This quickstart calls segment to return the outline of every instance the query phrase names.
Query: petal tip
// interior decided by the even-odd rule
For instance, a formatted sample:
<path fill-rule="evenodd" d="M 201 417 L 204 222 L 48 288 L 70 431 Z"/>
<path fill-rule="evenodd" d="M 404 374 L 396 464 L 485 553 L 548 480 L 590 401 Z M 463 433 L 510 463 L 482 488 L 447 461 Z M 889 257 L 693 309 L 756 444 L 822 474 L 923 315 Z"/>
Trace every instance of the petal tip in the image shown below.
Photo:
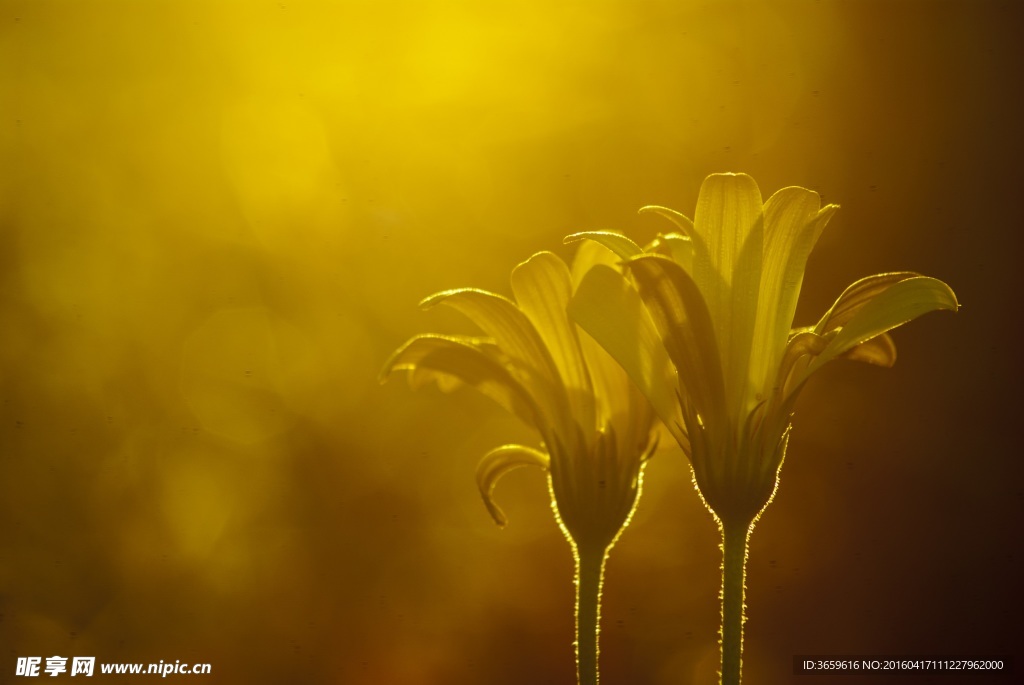
<path fill-rule="evenodd" d="M 500 528 L 505 528 L 507 524 L 507 518 L 503 512 L 498 506 L 488 499 L 484 499 L 484 503 L 489 513 L 496 525 Z"/>
<path fill-rule="evenodd" d="M 507 519 L 503 512 L 493 500 L 493 492 L 498 479 L 508 471 L 521 466 L 535 466 L 547 470 L 549 462 L 548 455 L 531 448 L 519 445 L 504 445 L 493 450 L 484 456 L 478 465 L 477 474 L 477 484 L 484 503 L 492 518 L 499 527 L 505 527 Z"/>
<path fill-rule="evenodd" d="M 417 304 L 420 309 L 426 310 L 431 308 L 444 299 L 451 292 L 449 291 L 436 293 L 424 298 Z"/>
<path fill-rule="evenodd" d="M 518 271 L 527 266 L 528 264 L 542 260 L 547 260 L 554 259 L 560 261 L 557 255 L 549 251 L 540 251 L 533 254 L 526 259 L 518 263 L 513 269 L 513 274 Z"/>
<path fill-rule="evenodd" d="M 380 385 L 384 384 L 389 380 L 391 375 L 395 368 L 396 363 L 399 357 L 402 353 L 412 343 L 412 339 L 403 344 L 390 355 L 382 367 L 377 376 L 377 380 Z"/>
<path fill-rule="evenodd" d="M 421 300 L 418 305 L 420 308 L 425 310 L 429 309 L 453 296 L 465 293 L 483 293 L 487 294 L 486 292 L 475 288 L 456 288 L 435 293 Z"/>

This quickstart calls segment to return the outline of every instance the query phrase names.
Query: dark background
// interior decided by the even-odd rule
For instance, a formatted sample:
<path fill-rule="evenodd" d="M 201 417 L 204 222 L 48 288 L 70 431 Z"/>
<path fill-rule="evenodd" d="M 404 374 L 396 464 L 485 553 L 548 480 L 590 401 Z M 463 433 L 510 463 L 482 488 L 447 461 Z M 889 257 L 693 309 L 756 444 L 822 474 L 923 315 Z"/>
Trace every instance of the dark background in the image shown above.
<path fill-rule="evenodd" d="M 836 362 L 813 380 L 800 400 L 780 490 L 754 533 L 750 550 L 745 670 L 748 683 L 836 682 L 840 679 L 791 675 L 794 654 L 1001 654 L 1021 657 L 1021 231 L 1021 14 L 1014 2 L 231 2 L 34 2 L 0 2 L 0 682 L 12 681 L 17 656 L 95 656 L 99 662 L 207 662 L 213 674 L 169 679 L 210 683 L 503 684 L 573 682 L 571 555 L 550 514 L 543 477 L 529 470 L 510 474 L 496 493 L 511 522 L 500 531 L 478 500 L 473 478 L 477 458 L 495 445 L 534 437 L 479 396 L 377 384 L 376 375 L 392 349 L 416 332 L 473 330 L 452 314 L 417 311 L 417 300 L 440 289 L 471 285 L 506 293 L 509 269 L 541 248 L 569 257 L 561 236 L 584 229 L 619 229 L 644 242 L 665 226 L 635 209 L 661 203 L 691 214 L 702 178 L 714 171 L 747 171 L 766 196 L 785 185 L 803 185 L 842 205 L 811 259 L 796 323 L 812 324 L 847 284 L 866 274 L 907 268 L 946 280 L 964 305 L 958 314 L 933 313 L 895 332 L 900 358 L 892 370 Z M 639 511 L 611 557 L 606 578 L 601 660 L 605 684 L 712 683 L 717 663 L 718 534 L 692 490 L 683 456 L 670 450 L 651 463 Z M 849 677 L 840 682 L 928 682 L 930 678 Z M 1008 679 L 949 676 L 948 682 L 1004 682 Z"/>

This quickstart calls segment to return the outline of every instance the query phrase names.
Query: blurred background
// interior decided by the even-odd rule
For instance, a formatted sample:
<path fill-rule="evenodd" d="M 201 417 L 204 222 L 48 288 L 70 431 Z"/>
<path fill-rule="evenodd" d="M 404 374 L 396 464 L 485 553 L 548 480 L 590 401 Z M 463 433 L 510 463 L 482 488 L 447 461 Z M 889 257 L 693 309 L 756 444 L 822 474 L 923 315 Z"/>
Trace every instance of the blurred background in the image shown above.
<path fill-rule="evenodd" d="M 842 205 L 811 258 L 797 323 L 812 324 L 850 281 L 883 270 L 915 270 L 950 282 L 964 306 L 958 314 L 933 313 L 895 332 L 901 359 L 889 370 L 837 363 L 815 378 L 800 400 L 780 490 L 753 534 L 749 565 L 745 671 L 750 683 L 790 683 L 796 654 L 1021 654 L 1020 534 L 1022 519 L 1020 297 L 1022 146 L 1021 13 L 1013 2 L 698 2 L 183 2 L 2 1 L 0 17 L 0 681 L 9 682 L 18 656 L 95 656 L 99 662 L 210 662 L 212 675 L 169 678 L 206 683 L 509 684 L 573 682 L 571 554 L 550 513 L 542 473 L 510 473 L 496 493 L 511 522 L 499 530 L 480 503 L 473 476 L 478 457 L 501 442 L 535 440 L 530 431 L 472 392 L 411 391 L 400 379 L 379 386 L 376 376 L 391 351 L 416 332 L 472 332 L 454 313 L 418 310 L 418 300 L 441 289 L 471 285 L 507 294 L 510 268 L 542 248 L 569 257 L 565 233 L 616 228 L 644 242 L 668 226 L 635 210 L 658 203 L 692 214 L 702 178 L 715 171 L 746 171 L 758 180 L 765 198 L 782 186 L 803 185 Z M 612 555 L 607 571 L 601 651 L 603 682 L 647 685 L 714 682 L 717 663 L 719 556 L 716 527 L 693 493 L 684 457 L 670 449 L 651 462 L 639 511 Z"/>

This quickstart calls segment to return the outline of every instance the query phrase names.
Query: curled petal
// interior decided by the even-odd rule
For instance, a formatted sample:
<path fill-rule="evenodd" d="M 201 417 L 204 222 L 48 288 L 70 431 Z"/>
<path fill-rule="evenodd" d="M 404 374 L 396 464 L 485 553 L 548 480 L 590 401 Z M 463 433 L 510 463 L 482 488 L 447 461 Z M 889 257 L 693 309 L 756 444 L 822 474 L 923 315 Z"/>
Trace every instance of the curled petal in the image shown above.
<path fill-rule="evenodd" d="M 874 298 L 895 284 L 920 275 L 913 272 L 891 272 L 865 277 L 848 286 L 814 328 L 815 332 L 822 334 L 842 327 L 863 307 Z"/>
<path fill-rule="evenodd" d="M 467 288 L 445 291 L 423 299 L 420 306 L 426 309 L 441 304 L 454 308 L 472 320 L 510 356 L 552 376 L 554 371 L 554 363 L 531 322 L 513 302 L 496 294 L 476 289 Z"/>
<path fill-rule="evenodd" d="M 545 470 L 549 470 L 550 458 L 542 452 L 522 445 L 504 445 L 489 452 L 481 460 L 477 469 L 477 483 L 485 505 L 488 511 L 497 524 L 502 527 L 507 523 L 507 519 L 503 512 L 493 500 L 493 491 L 499 479 L 509 471 L 522 466 L 536 466 Z"/>
<path fill-rule="evenodd" d="M 391 356 L 380 375 L 380 381 L 384 383 L 395 370 L 409 371 L 409 383 L 416 389 L 431 380 L 437 381 L 443 389 L 451 389 L 453 379 L 475 388 L 529 425 L 538 425 L 539 409 L 527 391 L 509 372 L 498 357 L 499 352 L 489 342 L 476 339 L 434 335 L 421 335 L 411 339 Z"/>
<path fill-rule="evenodd" d="M 894 341 L 888 333 L 884 333 L 852 348 L 840 356 L 840 358 L 863 362 L 888 368 L 893 366 L 896 360 L 897 352 Z"/>
<path fill-rule="evenodd" d="M 640 208 L 639 213 L 651 213 L 659 215 L 667 219 L 677 226 L 682 233 L 686 236 L 691 237 L 695 234 L 693 221 L 681 213 L 675 210 L 666 207 L 654 205 L 649 205 Z"/>
<path fill-rule="evenodd" d="M 793 335 L 786 346 L 782 361 L 779 366 L 775 389 L 781 391 L 786 389 L 790 376 L 799 361 L 806 356 L 814 357 L 824 351 L 828 343 L 826 339 L 810 330 L 801 330 Z"/>
<path fill-rule="evenodd" d="M 420 306 L 427 308 L 440 304 L 452 307 L 468 317 L 484 331 L 508 357 L 508 367 L 510 372 L 523 386 L 542 409 L 548 420 L 558 425 L 569 426 L 571 419 L 568 414 L 568 408 L 558 390 L 561 384 L 555 362 L 533 324 L 524 312 L 508 299 L 486 291 L 474 289 L 458 289 L 438 293 L 422 301 Z"/>
<path fill-rule="evenodd" d="M 830 360 L 877 336 L 901 325 L 925 313 L 936 310 L 957 310 L 959 305 L 953 291 L 943 281 L 923 276 L 914 276 L 889 285 L 859 306 L 832 338 L 828 346 L 805 370 L 804 377 L 808 376 Z"/>
<path fill-rule="evenodd" d="M 564 245 L 585 240 L 589 240 L 599 243 L 613 252 L 623 260 L 628 259 L 643 253 L 641 247 L 625 236 L 621 234 L 608 231 L 592 231 L 572 234 L 563 239 Z"/>
<path fill-rule="evenodd" d="M 836 335 L 836 330 L 822 337 L 807 328 L 797 332 L 791 337 L 779 372 L 777 389 L 783 390 L 783 399 L 784 413 L 789 414 L 797 395 L 813 371 L 808 369 L 829 346 L 830 342 Z M 883 333 L 851 348 L 836 358 L 867 363 L 888 368 L 894 365 L 896 358 L 896 349 L 894 341 L 888 333 Z"/>

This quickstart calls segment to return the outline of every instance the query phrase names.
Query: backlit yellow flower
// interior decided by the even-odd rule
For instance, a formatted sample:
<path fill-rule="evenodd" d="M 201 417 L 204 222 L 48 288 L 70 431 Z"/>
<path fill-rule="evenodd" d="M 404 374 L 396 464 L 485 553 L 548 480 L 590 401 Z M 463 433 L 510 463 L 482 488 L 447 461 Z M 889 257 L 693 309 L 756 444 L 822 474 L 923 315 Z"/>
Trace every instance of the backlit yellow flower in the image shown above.
<path fill-rule="evenodd" d="M 597 261 L 612 262 L 606 250 L 592 244 L 581 246 L 572 272 L 556 255 L 542 251 L 516 267 L 510 276 L 515 302 L 495 294 L 471 288 L 443 292 L 424 300 L 423 307 L 442 304 L 455 308 L 476 323 L 487 337 L 423 335 L 412 338 L 391 357 L 383 376 L 405 369 L 414 388 L 433 380 L 446 390 L 461 384 L 471 385 L 537 430 L 542 448 L 506 444 L 487 453 L 478 467 L 477 480 L 487 508 L 500 526 L 506 519 L 491 497 L 498 478 L 510 469 L 526 465 L 543 467 L 547 472 L 553 508 L 562 530 L 573 547 L 577 574 L 577 664 L 580 683 L 597 683 L 597 640 L 601 586 L 605 557 L 631 516 L 640 493 L 643 463 L 653 448 L 652 429 L 655 418 L 646 399 L 609 355 L 569 320 L 567 311 L 578 277 Z M 668 359 L 663 352 L 653 360 L 667 373 Z"/>
<path fill-rule="evenodd" d="M 647 396 L 690 459 L 697 488 L 718 521 L 723 535 L 723 682 L 739 683 L 742 638 L 743 574 L 749 531 L 774 493 L 787 445 L 794 402 L 809 377 L 831 359 L 848 358 L 890 367 L 895 360 L 895 347 L 887 332 L 930 310 L 957 310 L 956 296 L 944 282 L 909 272 L 889 273 L 867 277 L 851 285 L 814 327 L 791 328 L 808 255 L 838 205 L 821 206 L 818 194 L 800 187 L 783 188 L 763 204 L 755 180 L 744 174 L 718 174 L 708 177 L 701 188 L 694 220 L 662 207 L 643 208 L 670 218 L 681 232 L 660 238 L 656 250 L 646 251 L 622 236 L 604 233 L 576 234 L 567 241 L 589 238 L 605 245 L 619 255 L 632 282 L 615 270 L 598 265 L 586 275 L 569 309 L 573 318 L 614 356 Z M 637 361 L 651 355 L 651 346 L 663 345 L 677 371 L 679 384 L 661 372 L 652 374 Z M 661 341 L 654 341 L 642 314 L 647 309 Z"/>

